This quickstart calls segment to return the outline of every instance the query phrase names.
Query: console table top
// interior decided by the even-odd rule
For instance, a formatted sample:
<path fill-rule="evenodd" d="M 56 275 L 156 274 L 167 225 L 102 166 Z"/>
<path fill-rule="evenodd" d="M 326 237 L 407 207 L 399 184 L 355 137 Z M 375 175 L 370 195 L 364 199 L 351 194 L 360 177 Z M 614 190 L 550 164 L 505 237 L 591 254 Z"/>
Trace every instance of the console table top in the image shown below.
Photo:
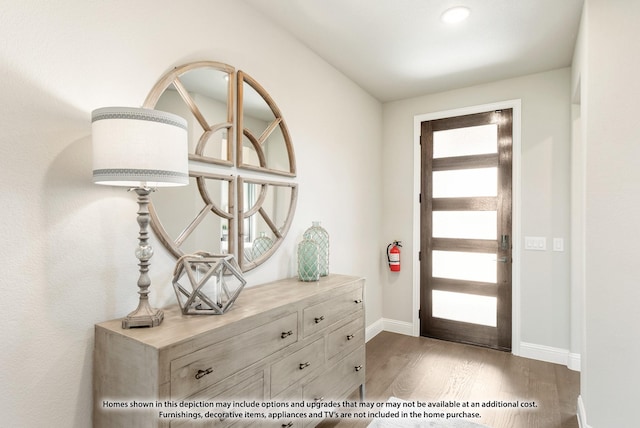
<path fill-rule="evenodd" d="M 284 279 L 245 288 L 240 294 L 231 309 L 223 315 L 183 315 L 177 304 L 164 308 L 164 319 L 161 325 L 153 328 L 142 328 L 122 329 L 121 324 L 121 318 L 96 324 L 96 330 L 102 330 L 111 334 L 117 334 L 143 343 L 154 348 L 161 348 L 175 344 L 177 340 L 187 340 L 193 337 L 211 330 L 235 323 L 249 317 L 281 308 L 293 303 L 336 289 L 363 279 L 362 277 L 337 274 L 331 274 L 315 282 L 300 282 L 297 277 Z"/>

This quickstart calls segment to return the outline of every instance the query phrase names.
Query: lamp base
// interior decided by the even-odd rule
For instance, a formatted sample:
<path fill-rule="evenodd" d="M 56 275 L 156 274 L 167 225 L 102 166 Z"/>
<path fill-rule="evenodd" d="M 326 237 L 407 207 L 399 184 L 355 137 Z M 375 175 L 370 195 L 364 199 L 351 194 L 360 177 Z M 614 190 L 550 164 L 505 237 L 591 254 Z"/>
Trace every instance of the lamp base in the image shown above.
<path fill-rule="evenodd" d="M 139 306 L 136 310 L 128 315 L 122 321 L 122 328 L 124 329 L 146 327 L 157 327 L 162 323 L 164 316 L 163 310 L 155 309 L 148 306 Z"/>

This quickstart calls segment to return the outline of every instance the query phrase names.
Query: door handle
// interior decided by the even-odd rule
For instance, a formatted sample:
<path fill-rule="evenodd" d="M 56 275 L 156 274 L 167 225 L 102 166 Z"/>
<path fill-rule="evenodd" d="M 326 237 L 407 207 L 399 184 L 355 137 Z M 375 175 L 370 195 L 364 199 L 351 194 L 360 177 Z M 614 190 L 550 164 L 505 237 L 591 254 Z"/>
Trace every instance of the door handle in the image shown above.
<path fill-rule="evenodd" d="M 508 250 L 509 248 L 509 235 L 501 235 L 500 244 L 500 249 L 503 250 Z"/>

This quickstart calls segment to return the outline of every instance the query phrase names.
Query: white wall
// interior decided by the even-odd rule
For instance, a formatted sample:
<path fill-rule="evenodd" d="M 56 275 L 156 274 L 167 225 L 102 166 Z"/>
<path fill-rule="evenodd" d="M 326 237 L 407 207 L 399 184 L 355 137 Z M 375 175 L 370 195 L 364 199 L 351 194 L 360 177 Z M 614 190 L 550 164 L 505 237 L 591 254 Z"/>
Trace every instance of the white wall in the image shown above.
<path fill-rule="evenodd" d="M 570 167 L 571 129 L 570 68 L 547 72 L 385 104 L 383 137 L 384 181 L 383 231 L 387 242 L 399 238 L 404 242 L 403 263 L 401 274 L 385 273 L 383 289 L 383 317 L 404 322 L 412 322 L 412 274 L 414 255 L 419 249 L 419 237 L 412 236 L 413 205 L 417 198 L 413 183 L 414 147 L 413 116 L 521 98 L 522 112 L 521 164 L 520 193 L 521 231 L 523 236 L 546 236 L 547 252 L 521 251 L 521 341 L 529 344 L 540 345 L 565 354 L 570 348 Z M 551 252 L 552 237 L 565 238 L 565 252 Z"/>
<path fill-rule="evenodd" d="M 331 235 L 331 271 L 367 276 L 367 322 L 381 318 L 379 242 L 381 195 L 369 189 L 381 187 L 381 104 L 286 34 L 267 24 L 242 2 L 231 0 L 186 0 L 90 1 L 0 0 L 0 164 L 3 205 L 0 222 L 3 297 L 0 312 L 3 342 L 0 358 L 0 413 L 4 426 L 44 426 L 85 428 L 91 425 L 93 323 L 124 316 L 136 306 L 137 267 L 133 252 L 137 242 L 136 206 L 133 196 L 122 189 L 96 186 L 91 183 L 90 110 L 113 105 L 140 106 L 157 79 L 172 67 L 196 60 L 216 60 L 246 71 L 268 91 L 284 114 L 294 142 L 299 170 L 300 193 L 297 212 L 289 235 L 275 259 L 246 276 L 251 285 L 295 275 L 295 247 L 305 229 L 318 219 Z M 175 262 L 154 238 L 156 254 L 152 260 L 152 304 L 159 306 L 175 301 L 169 276 Z"/>
<path fill-rule="evenodd" d="M 640 207 L 640 171 L 637 166 L 640 155 L 640 132 L 638 128 L 638 100 L 640 96 L 640 47 L 637 43 L 637 25 L 640 20 L 640 3 L 631 1 L 587 0 L 584 11 L 579 44 L 574 61 L 574 85 L 581 87 L 581 104 L 582 140 L 586 153 L 585 178 L 585 303 L 583 357 L 581 377 L 582 425 L 596 428 L 637 426 L 636 411 L 640 373 L 637 367 L 640 356 L 640 313 L 637 308 L 640 298 L 638 252 L 639 233 L 638 214 Z"/>

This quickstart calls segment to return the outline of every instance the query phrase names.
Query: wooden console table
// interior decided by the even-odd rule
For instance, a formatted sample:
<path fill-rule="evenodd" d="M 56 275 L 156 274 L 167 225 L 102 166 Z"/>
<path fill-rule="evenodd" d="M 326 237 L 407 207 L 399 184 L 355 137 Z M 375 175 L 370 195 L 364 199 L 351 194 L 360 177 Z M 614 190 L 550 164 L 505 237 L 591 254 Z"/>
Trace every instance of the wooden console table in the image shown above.
<path fill-rule="evenodd" d="M 344 399 L 358 387 L 363 399 L 365 371 L 364 279 L 345 275 L 330 275 L 317 282 L 299 282 L 296 277 L 245 289 L 238 298 L 233 308 L 224 315 L 182 315 L 177 305 L 166 309 L 164 322 L 156 328 L 122 329 L 120 319 L 97 324 L 95 328 L 94 373 L 94 427 L 173 427 L 190 426 L 191 420 L 159 418 L 158 409 L 117 408 L 118 403 L 147 402 L 202 400 L 263 400 L 307 402 Z M 303 419 L 255 422 L 257 426 L 290 427 L 314 426 L 319 420 Z M 248 426 L 250 421 L 232 418 L 212 421 L 197 426 Z"/>

